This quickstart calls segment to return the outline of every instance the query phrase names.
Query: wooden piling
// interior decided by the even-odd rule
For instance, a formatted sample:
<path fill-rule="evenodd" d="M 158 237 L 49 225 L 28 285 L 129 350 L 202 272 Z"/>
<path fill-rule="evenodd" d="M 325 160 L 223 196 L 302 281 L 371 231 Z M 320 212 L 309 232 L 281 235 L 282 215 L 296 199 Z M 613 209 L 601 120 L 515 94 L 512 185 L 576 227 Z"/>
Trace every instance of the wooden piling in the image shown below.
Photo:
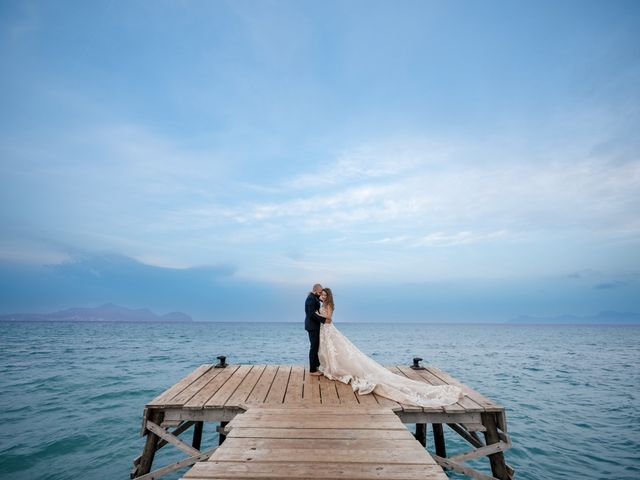
<path fill-rule="evenodd" d="M 420 443 L 423 447 L 427 447 L 427 431 L 426 424 L 422 423 L 418 423 L 417 425 L 416 423 L 416 430 L 415 437 Z"/>
<path fill-rule="evenodd" d="M 500 443 L 501 440 L 497 428 L 497 424 L 494 413 L 482 413 L 482 423 L 486 429 L 484 433 L 485 438 L 485 442 L 487 446 Z M 488 455 L 493 476 L 501 480 L 509 480 L 509 476 L 503 452 L 499 452 Z"/>
<path fill-rule="evenodd" d="M 225 429 L 228 424 L 228 422 L 222 421 L 224 422 L 220 422 L 220 425 L 218 430 L 219 438 L 219 445 L 222 445 L 226 438 L 225 431 Z"/>
<path fill-rule="evenodd" d="M 147 429 L 145 445 L 136 471 L 136 477 L 146 474 L 150 472 L 158 445 L 159 439 L 158 435 Z M 158 424 L 161 423 L 164 416 L 164 413 L 160 411 L 150 411 L 149 414 L 148 420 Z"/>
<path fill-rule="evenodd" d="M 441 457 L 446 457 L 446 447 L 444 433 L 442 424 L 438 423 L 433 423 L 432 426 L 436 454 Z"/>
<path fill-rule="evenodd" d="M 203 430 L 203 426 L 204 422 L 200 421 L 196 422 L 195 421 L 193 435 L 192 446 L 197 449 L 200 450 Z"/>

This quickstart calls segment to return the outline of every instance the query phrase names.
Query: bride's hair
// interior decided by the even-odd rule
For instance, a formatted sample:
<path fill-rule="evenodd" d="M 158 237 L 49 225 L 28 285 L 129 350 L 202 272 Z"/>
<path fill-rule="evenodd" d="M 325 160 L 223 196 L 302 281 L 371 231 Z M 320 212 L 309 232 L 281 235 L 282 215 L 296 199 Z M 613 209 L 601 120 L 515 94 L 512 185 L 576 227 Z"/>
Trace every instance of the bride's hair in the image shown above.
<path fill-rule="evenodd" d="M 332 292 L 330 288 L 325 288 L 322 290 L 326 293 L 327 297 L 325 301 L 323 302 L 324 306 L 328 306 L 332 311 L 335 310 L 334 302 Z"/>

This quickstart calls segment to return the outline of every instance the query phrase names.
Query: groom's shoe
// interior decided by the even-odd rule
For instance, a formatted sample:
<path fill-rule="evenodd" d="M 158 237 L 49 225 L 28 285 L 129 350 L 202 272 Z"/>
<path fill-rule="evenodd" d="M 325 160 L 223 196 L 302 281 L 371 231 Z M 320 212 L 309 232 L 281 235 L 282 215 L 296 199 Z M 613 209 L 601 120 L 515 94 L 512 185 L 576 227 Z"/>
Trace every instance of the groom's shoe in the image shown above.
<path fill-rule="evenodd" d="M 310 372 L 310 375 L 315 376 L 321 376 L 322 374 L 322 372 L 317 371 L 315 372 Z"/>

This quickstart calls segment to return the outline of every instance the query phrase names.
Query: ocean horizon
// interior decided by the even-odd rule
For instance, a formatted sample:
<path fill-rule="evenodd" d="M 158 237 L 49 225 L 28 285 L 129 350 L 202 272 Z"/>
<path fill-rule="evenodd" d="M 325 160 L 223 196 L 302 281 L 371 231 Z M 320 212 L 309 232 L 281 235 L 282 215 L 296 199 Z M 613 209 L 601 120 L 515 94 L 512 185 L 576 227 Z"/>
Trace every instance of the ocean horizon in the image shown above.
<path fill-rule="evenodd" d="M 219 324 L 224 325 L 247 324 L 300 324 L 300 320 L 262 321 L 239 320 L 235 321 L 203 320 L 177 321 L 170 320 L 166 321 L 140 321 L 118 320 L 6 320 L 2 319 L 0 323 L 67 323 L 108 324 L 173 324 L 177 325 L 186 324 Z M 422 321 L 399 321 L 392 324 L 397 325 L 470 325 L 521 326 L 525 327 L 530 326 L 565 326 L 569 327 L 573 326 L 578 327 L 583 326 L 640 327 L 639 323 L 611 323 L 607 322 L 597 323 L 586 322 L 582 323 L 557 323 L 541 322 L 523 323 L 507 321 L 470 321 L 466 320 L 456 321 L 435 321 L 426 320 Z M 367 320 L 348 321 L 340 322 L 341 325 L 358 324 L 376 324 L 380 325 L 389 323 L 379 320 L 367 321 Z"/>

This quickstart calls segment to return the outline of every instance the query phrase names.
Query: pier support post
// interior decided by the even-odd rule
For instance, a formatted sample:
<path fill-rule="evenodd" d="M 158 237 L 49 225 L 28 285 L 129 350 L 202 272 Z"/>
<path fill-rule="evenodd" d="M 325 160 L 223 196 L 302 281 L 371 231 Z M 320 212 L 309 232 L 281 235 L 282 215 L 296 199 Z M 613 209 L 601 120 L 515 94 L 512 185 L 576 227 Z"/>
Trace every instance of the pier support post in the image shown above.
<path fill-rule="evenodd" d="M 426 447 L 427 443 L 427 433 L 426 424 L 422 423 L 417 423 L 416 426 L 416 430 L 415 437 L 420 443 L 423 447 Z"/>
<path fill-rule="evenodd" d="M 486 446 L 500 442 L 500 438 L 497 429 L 497 424 L 494 413 L 482 413 L 482 423 L 486 429 L 484 433 Z M 503 453 L 499 452 L 489 455 L 489 458 L 493 476 L 501 480 L 509 480 L 509 476 Z"/>
<path fill-rule="evenodd" d="M 192 446 L 198 450 L 202 449 L 201 448 L 201 444 L 203 429 L 203 421 L 196 421 L 194 425 L 194 430 L 193 435 Z"/>
<path fill-rule="evenodd" d="M 446 447 L 443 428 L 442 424 L 438 423 L 431 424 L 432 425 L 436 455 L 446 459 Z"/>
<path fill-rule="evenodd" d="M 220 427 L 218 428 L 219 438 L 219 445 L 223 445 L 222 444 L 226 438 L 226 435 L 224 435 L 224 429 L 227 425 L 229 422 L 222 421 L 221 423 L 220 421 Z"/>
<path fill-rule="evenodd" d="M 146 432 L 146 440 L 145 444 L 136 473 L 136 477 L 146 474 L 150 472 L 158 445 L 159 437 L 148 429 Z M 164 416 L 164 412 L 150 410 L 148 420 L 159 425 L 162 423 Z"/>

